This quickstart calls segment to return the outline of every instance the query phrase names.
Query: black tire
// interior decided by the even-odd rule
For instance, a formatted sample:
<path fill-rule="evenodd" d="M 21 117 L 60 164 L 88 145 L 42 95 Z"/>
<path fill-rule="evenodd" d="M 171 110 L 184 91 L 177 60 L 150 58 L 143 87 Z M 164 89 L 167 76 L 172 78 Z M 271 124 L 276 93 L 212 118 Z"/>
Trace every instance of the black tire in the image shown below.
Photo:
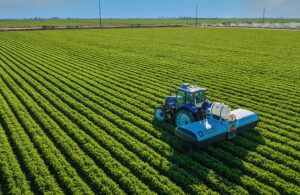
<path fill-rule="evenodd" d="M 187 110 L 183 110 L 179 111 L 176 115 L 176 123 L 175 123 L 177 127 L 179 127 L 185 125 L 186 125 L 195 121 L 195 117 L 193 115 L 191 111 Z"/>
<path fill-rule="evenodd" d="M 167 120 L 167 116 L 165 108 L 162 106 L 158 106 L 157 108 L 156 106 L 154 113 L 154 117 L 158 120 L 163 122 Z"/>

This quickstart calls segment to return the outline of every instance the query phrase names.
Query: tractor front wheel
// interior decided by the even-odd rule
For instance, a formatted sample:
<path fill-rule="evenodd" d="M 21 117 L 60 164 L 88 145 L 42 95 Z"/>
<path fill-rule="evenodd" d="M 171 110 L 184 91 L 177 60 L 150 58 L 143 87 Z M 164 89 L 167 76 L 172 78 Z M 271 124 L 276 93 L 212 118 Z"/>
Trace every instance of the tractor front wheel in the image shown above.
<path fill-rule="evenodd" d="M 186 110 L 182 110 L 178 112 L 176 116 L 176 126 L 179 127 L 185 125 L 186 125 L 195 121 L 195 119 L 191 111 Z"/>
<path fill-rule="evenodd" d="M 154 115 L 157 120 L 162 121 L 166 121 L 167 119 L 166 111 L 164 107 L 163 106 L 159 106 L 155 108 L 155 110 Z"/>

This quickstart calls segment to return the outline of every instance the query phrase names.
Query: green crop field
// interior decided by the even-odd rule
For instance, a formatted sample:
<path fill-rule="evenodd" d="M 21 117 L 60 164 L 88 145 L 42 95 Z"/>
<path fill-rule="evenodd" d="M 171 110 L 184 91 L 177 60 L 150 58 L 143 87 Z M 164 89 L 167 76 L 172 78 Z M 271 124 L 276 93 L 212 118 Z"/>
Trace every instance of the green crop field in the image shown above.
<path fill-rule="evenodd" d="M 49 192 L 55 194 L 91 193 L 115 194 L 300 194 L 300 186 L 300 34 L 296 31 L 282 31 L 235 29 L 197 28 L 187 27 L 181 28 L 111 29 L 7 32 L 0 32 L 0 193 L 25 194 Z M 222 141 L 200 150 L 189 149 L 177 142 L 174 135 L 174 125 L 155 121 L 153 114 L 155 107 L 163 102 L 164 97 L 169 96 L 169 88 L 174 89 L 186 82 L 208 88 L 207 97 L 211 102 L 220 101 L 230 105 L 233 109 L 244 108 L 259 113 L 260 121 L 257 127 L 229 141 Z"/>
<path fill-rule="evenodd" d="M 45 26 L 43 25 L 50 26 L 71 26 L 94 25 L 99 25 L 99 19 L 62 19 L 56 20 L 52 19 L 32 20 L 27 20 L 0 20 L 0 27 L 8 27 L 15 26 L 13 27 L 26 26 Z M 117 25 L 140 24 L 195 24 L 195 19 L 188 18 L 190 19 L 102 19 L 102 25 Z M 199 24 L 203 23 L 207 24 L 218 23 L 227 23 L 234 22 L 238 23 L 245 22 L 251 23 L 256 22 L 260 23 L 263 20 L 259 19 L 199 19 L 198 22 Z M 266 19 L 265 22 L 271 22 L 269 23 L 277 22 L 281 23 L 288 22 L 300 22 L 300 19 Z"/>

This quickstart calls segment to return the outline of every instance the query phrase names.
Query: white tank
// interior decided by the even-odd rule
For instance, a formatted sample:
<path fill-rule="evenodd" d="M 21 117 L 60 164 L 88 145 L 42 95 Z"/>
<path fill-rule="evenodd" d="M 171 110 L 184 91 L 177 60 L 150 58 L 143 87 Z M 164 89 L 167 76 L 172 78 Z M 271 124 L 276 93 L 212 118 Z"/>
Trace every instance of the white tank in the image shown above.
<path fill-rule="evenodd" d="M 211 114 L 220 117 L 224 120 L 229 120 L 230 118 L 231 107 L 220 102 L 214 102 L 211 107 Z"/>

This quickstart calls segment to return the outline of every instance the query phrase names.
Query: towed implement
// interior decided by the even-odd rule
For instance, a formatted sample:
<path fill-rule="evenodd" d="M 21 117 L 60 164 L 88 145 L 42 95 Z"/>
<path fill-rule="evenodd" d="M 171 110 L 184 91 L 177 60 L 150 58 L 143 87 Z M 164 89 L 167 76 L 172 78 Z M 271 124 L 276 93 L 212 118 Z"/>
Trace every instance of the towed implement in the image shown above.
<path fill-rule="evenodd" d="M 237 135 L 256 126 L 259 119 L 258 115 L 251 111 L 243 109 L 238 109 L 231 111 L 231 107 L 220 102 L 216 102 L 212 104 L 207 100 L 205 98 L 205 91 L 207 90 L 196 85 L 183 84 L 181 88 L 177 88 L 176 96 L 170 96 L 165 98 L 165 103 L 156 108 L 154 114 L 156 119 L 160 121 L 166 121 L 168 120 L 176 125 L 175 134 L 178 141 L 189 146 L 200 148 L 211 144 L 221 140 L 234 138 Z"/>

